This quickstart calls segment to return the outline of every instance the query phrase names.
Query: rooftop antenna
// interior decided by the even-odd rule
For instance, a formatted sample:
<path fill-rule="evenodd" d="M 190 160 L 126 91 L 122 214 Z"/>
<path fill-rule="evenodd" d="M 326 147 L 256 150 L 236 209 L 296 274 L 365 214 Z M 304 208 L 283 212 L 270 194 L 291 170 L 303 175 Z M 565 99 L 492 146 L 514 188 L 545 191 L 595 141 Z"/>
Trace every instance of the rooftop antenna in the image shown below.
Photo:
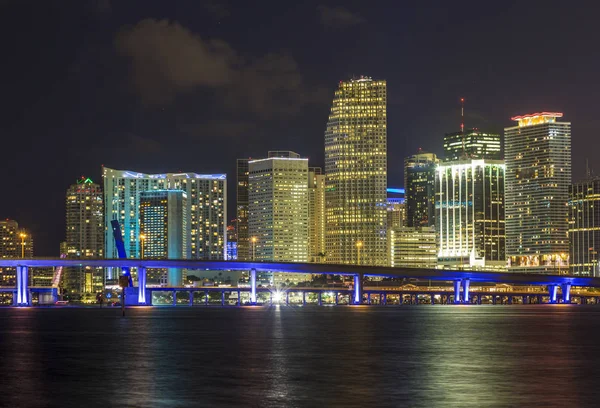
<path fill-rule="evenodd" d="M 465 139 L 464 128 L 464 98 L 460 98 L 461 106 L 461 126 L 460 124 L 461 129 L 462 149 L 462 158 L 466 157 Z"/>
<path fill-rule="evenodd" d="M 586 177 L 589 179 L 591 176 L 590 168 L 589 167 L 588 158 L 586 158 Z"/>

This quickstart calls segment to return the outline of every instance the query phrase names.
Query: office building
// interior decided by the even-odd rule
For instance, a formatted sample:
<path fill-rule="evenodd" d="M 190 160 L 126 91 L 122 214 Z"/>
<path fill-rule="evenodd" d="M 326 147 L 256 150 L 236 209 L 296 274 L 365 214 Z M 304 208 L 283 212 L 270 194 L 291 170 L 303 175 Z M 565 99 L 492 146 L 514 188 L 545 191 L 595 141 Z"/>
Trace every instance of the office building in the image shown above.
<path fill-rule="evenodd" d="M 436 167 L 436 226 L 439 236 L 438 265 L 443 268 L 454 269 L 484 270 L 501 271 L 506 270 L 505 243 L 505 221 L 504 198 L 505 165 L 503 161 L 466 159 L 450 162 L 444 162 Z"/>
<path fill-rule="evenodd" d="M 238 260 L 238 255 L 237 246 L 238 242 L 237 227 L 237 219 L 233 219 L 227 227 L 227 260 Z"/>
<path fill-rule="evenodd" d="M 436 268 L 438 259 L 437 238 L 436 232 L 434 227 L 396 227 L 389 230 L 390 266 L 395 267 L 418 268 L 428 268 L 432 269 Z"/>
<path fill-rule="evenodd" d="M 31 235 L 28 231 L 19 228 L 18 221 L 7 219 L 5 220 L 0 220 L 0 258 L 29 258 L 33 257 L 33 239 Z M 15 268 L 0 268 L 1 277 L 0 282 L 0 286 L 11 286 L 16 285 L 16 272 Z"/>
<path fill-rule="evenodd" d="M 309 168 L 308 177 L 309 213 L 309 236 L 308 241 L 309 245 L 309 249 L 308 253 L 310 262 L 324 263 L 326 259 L 325 238 L 325 176 L 322 172 L 321 168 L 315 167 Z"/>
<path fill-rule="evenodd" d="M 248 232 L 248 209 L 249 205 L 248 192 L 248 163 L 250 159 L 237 159 L 236 201 L 237 249 L 237 259 L 245 261 L 250 260 L 250 244 Z"/>
<path fill-rule="evenodd" d="M 469 129 L 462 132 L 447 133 L 444 138 L 444 161 L 454 161 L 462 159 L 479 159 L 502 160 L 501 143 L 501 136 L 498 134 L 481 131 L 477 129 Z"/>
<path fill-rule="evenodd" d="M 308 173 L 308 158 L 302 158 L 294 152 L 282 151 L 270 151 L 267 158 L 249 161 L 249 209 L 248 218 L 249 234 L 252 246 L 252 258 L 257 261 L 296 262 L 308 262 L 309 212 Z"/>
<path fill-rule="evenodd" d="M 188 255 L 191 259 L 212 260 L 224 260 L 226 255 L 226 231 L 227 187 L 225 174 L 216 174 L 212 175 L 189 173 L 146 174 L 123 170 L 116 170 L 104 167 L 105 224 L 106 228 L 105 241 L 106 245 L 105 256 L 109 258 L 117 258 L 118 256 L 112 233 L 110 221 L 114 219 L 119 220 L 122 230 L 127 257 L 138 258 L 140 255 L 140 194 L 145 191 L 162 190 L 176 190 L 183 191 L 187 198 L 186 202 L 187 238 Z"/>
<path fill-rule="evenodd" d="M 567 206 L 571 181 L 571 123 L 556 120 L 562 117 L 562 113 L 543 112 L 513 117 L 518 124 L 505 129 L 506 193 L 506 248 L 510 271 L 517 272 L 558 273 L 568 273 L 568 226 L 569 210 Z"/>
<path fill-rule="evenodd" d="M 66 192 L 66 228 L 64 249 L 67 258 L 104 258 L 104 217 L 103 194 L 101 186 L 95 183 L 89 178 L 82 177 L 69 187 Z M 85 296 L 95 300 L 95 295 L 104 289 L 104 268 L 82 267 L 70 267 L 62 270 L 60 286 L 63 294 L 71 300 L 77 300 Z"/>
<path fill-rule="evenodd" d="M 569 237 L 570 248 L 569 255 L 569 270 L 571 274 L 581 276 L 600 277 L 598 258 L 600 251 L 600 178 L 589 178 L 573 184 L 570 188 L 569 208 L 570 212 Z"/>
<path fill-rule="evenodd" d="M 406 226 L 413 227 L 435 226 L 435 170 L 439 160 L 435 154 L 426 152 L 420 150 L 417 154 L 405 158 L 404 165 L 405 198 L 406 210 Z"/>
<path fill-rule="evenodd" d="M 387 265 L 387 241 L 386 226 L 387 222 L 386 199 L 387 175 L 387 93 L 386 81 L 362 77 L 340 82 L 335 92 L 325 132 L 326 218 L 326 251 L 328 263 L 348 264 Z"/>
<path fill-rule="evenodd" d="M 141 251 L 140 256 L 145 259 L 184 259 L 189 258 L 188 237 L 187 194 L 179 190 L 152 190 L 141 192 L 139 196 Z M 171 268 L 167 269 L 147 269 L 147 284 L 153 284 L 166 285 L 170 287 L 181 286 L 185 279 L 185 272 L 180 269 Z"/>

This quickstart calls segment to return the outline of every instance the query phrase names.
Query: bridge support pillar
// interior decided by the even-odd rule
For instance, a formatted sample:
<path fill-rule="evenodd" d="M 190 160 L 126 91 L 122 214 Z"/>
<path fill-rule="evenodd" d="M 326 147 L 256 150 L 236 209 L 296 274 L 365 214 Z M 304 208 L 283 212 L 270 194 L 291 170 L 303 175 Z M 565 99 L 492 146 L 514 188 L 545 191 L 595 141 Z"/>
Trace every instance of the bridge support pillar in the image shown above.
<path fill-rule="evenodd" d="M 286 305 L 289 305 L 289 291 L 286 291 Z"/>
<path fill-rule="evenodd" d="M 223 307 L 225 304 L 225 291 L 221 291 L 221 301 Z"/>
<path fill-rule="evenodd" d="M 177 299 L 176 292 L 175 289 L 172 293 L 173 299 L 173 304 L 171 305 L 176 306 L 177 304 Z"/>
<path fill-rule="evenodd" d="M 460 294 L 461 280 L 455 280 L 454 283 L 454 303 L 460 303 Z"/>
<path fill-rule="evenodd" d="M 523 295 L 522 300 L 522 304 L 524 305 L 529 304 L 529 296 L 527 295 Z"/>
<path fill-rule="evenodd" d="M 549 284 L 548 286 L 549 298 L 549 302 L 553 304 L 556 303 L 557 303 L 557 285 L 555 284 Z"/>
<path fill-rule="evenodd" d="M 435 296 L 434 294 L 430 294 L 430 301 L 431 305 L 435 305 Z"/>
<path fill-rule="evenodd" d="M 462 283 L 463 283 L 463 301 L 465 304 L 469 304 L 470 302 L 470 297 L 469 293 L 470 281 L 469 279 L 464 279 Z"/>
<path fill-rule="evenodd" d="M 189 306 L 193 306 L 194 296 L 194 291 L 190 291 L 189 294 Z"/>
<path fill-rule="evenodd" d="M 354 276 L 354 304 L 361 304 L 362 302 L 362 295 L 363 297 L 362 288 L 362 281 L 363 275 L 361 274 L 357 274 L 355 275 Z"/>
<path fill-rule="evenodd" d="M 562 290 L 563 303 L 571 303 L 570 288 L 571 290 L 571 283 L 564 283 L 560 285 Z"/>
<path fill-rule="evenodd" d="M 542 304 L 542 297 L 543 296 L 539 295 L 537 297 L 537 304 Z"/>
<path fill-rule="evenodd" d="M 322 306 L 322 294 L 321 290 L 318 294 L 318 305 L 321 306 Z"/>
<path fill-rule="evenodd" d="M 513 297 L 514 296 L 510 295 L 508 297 L 508 304 L 511 305 L 513 304 Z"/>
<path fill-rule="evenodd" d="M 388 294 L 384 293 L 382 295 L 382 304 L 385 306 L 387 303 L 387 295 Z"/>
<path fill-rule="evenodd" d="M 302 294 L 302 303 L 304 307 L 306 304 L 306 293 L 303 289 Z"/>
<path fill-rule="evenodd" d="M 251 269 L 250 272 L 250 279 L 251 289 L 250 298 L 250 302 L 252 305 L 256 305 L 257 300 L 256 291 L 256 269 Z"/>
<path fill-rule="evenodd" d="M 17 286 L 17 300 L 16 302 L 17 306 L 30 306 L 31 302 L 29 290 L 28 285 L 29 281 L 28 272 L 28 266 L 17 266 L 16 270 Z"/>
<path fill-rule="evenodd" d="M 339 303 L 339 292 L 336 291 L 335 294 L 335 305 L 338 305 Z"/>
<path fill-rule="evenodd" d="M 138 304 L 143 305 L 147 304 L 146 303 L 146 279 L 147 275 L 146 271 L 146 267 L 141 266 L 137 268 L 138 276 Z"/>
<path fill-rule="evenodd" d="M 492 295 L 492 304 L 495 305 L 496 305 L 496 301 L 497 297 L 494 293 L 494 295 Z"/>
<path fill-rule="evenodd" d="M 237 292 L 237 306 L 241 306 L 242 305 L 241 300 L 241 292 L 239 289 Z"/>

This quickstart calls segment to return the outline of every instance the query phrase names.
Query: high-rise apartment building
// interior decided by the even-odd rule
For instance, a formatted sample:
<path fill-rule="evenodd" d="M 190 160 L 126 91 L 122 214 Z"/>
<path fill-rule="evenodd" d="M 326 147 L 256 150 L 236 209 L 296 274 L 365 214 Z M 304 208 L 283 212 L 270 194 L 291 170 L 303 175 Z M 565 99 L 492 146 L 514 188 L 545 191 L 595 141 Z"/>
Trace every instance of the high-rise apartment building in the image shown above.
<path fill-rule="evenodd" d="M 116 170 L 104 167 L 103 171 L 104 179 L 106 242 L 105 257 L 110 258 L 118 258 L 110 221 L 114 219 L 118 220 L 121 226 L 127 257 L 138 258 L 140 255 L 140 194 L 145 191 L 162 190 L 180 190 L 186 193 L 186 214 L 188 230 L 187 242 L 190 259 L 223 260 L 226 255 L 226 214 L 227 204 L 226 189 L 226 174 L 216 174 L 212 175 L 189 173 L 146 174 L 123 170 Z"/>
<path fill-rule="evenodd" d="M 406 208 L 405 204 L 404 199 L 394 198 L 387 198 L 387 229 L 388 229 L 405 227 Z"/>
<path fill-rule="evenodd" d="M 513 117 L 519 125 L 505 129 L 506 193 L 506 249 L 509 265 L 509 271 L 520 272 L 555 273 L 568 273 L 568 211 L 569 187 L 571 183 L 571 124 L 567 122 L 558 122 L 563 113 L 543 112 Z"/>
<path fill-rule="evenodd" d="M 432 269 L 436 268 L 438 259 L 437 240 L 436 232 L 434 227 L 399 227 L 390 229 L 389 234 L 390 266 L 395 267 L 418 268 L 428 268 Z"/>
<path fill-rule="evenodd" d="M 503 161 L 466 159 L 439 164 L 436 170 L 436 226 L 439 236 L 438 266 L 475 270 L 506 270 L 505 243 L 505 220 L 504 197 L 505 166 Z"/>
<path fill-rule="evenodd" d="M 31 235 L 28 231 L 19 228 L 18 221 L 7 219 L 5 220 L 0 220 L 0 258 L 29 258 L 33 257 L 33 239 Z M 0 280 L 0 286 L 11 286 L 16 285 L 16 272 L 15 268 L 0 268 L 1 279 Z"/>
<path fill-rule="evenodd" d="M 326 257 L 325 240 L 325 176 L 322 172 L 321 168 L 315 167 L 309 168 L 308 177 L 309 213 L 309 237 L 308 241 L 309 247 L 308 253 L 310 262 L 325 262 Z"/>
<path fill-rule="evenodd" d="M 462 159 L 481 159 L 502 160 L 501 145 L 501 135 L 488 132 L 484 132 L 477 129 L 469 129 L 462 132 L 455 132 L 446 134 L 444 138 L 444 161 L 454 161 Z"/>
<path fill-rule="evenodd" d="M 582 276 L 600 277 L 599 263 L 600 245 L 600 178 L 587 178 L 587 179 L 573 184 L 570 188 L 569 211 L 570 209 L 569 241 L 570 245 L 569 258 L 570 262 L 569 267 L 570 274 Z"/>
<path fill-rule="evenodd" d="M 104 212 L 102 187 L 94 182 L 89 178 L 82 177 L 69 187 L 66 192 L 66 230 L 65 238 L 66 257 L 71 258 L 102 258 L 104 254 Z M 64 294 L 71 299 L 77 299 L 86 294 L 95 298 L 95 294 L 104 290 L 104 268 L 82 267 L 64 268 L 60 285 Z"/>
<path fill-rule="evenodd" d="M 145 259 L 184 259 L 189 258 L 188 239 L 187 194 L 179 190 L 152 190 L 141 192 L 139 197 L 140 207 L 140 235 L 142 239 L 141 256 Z M 147 284 L 165 284 L 171 287 L 182 285 L 185 278 L 181 269 L 170 268 L 166 269 L 147 270 Z"/>
<path fill-rule="evenodd" d="M 249 175 L 248 170 L 248 163 L 250 159 L 237 159 L 236 200 L 237 247 L 237 260 L 250 260 L 250 244 L 248 230 L 248 209 L 249 205 L 248 192 Z"/>
<path fill-rule="evenodd" d="M 362 77 L 340 82 L 334 96 L 325 134 L 326 216 L 326 248 L 327 262 L 343 264 L 387 265 L 387 240 L 386 229 L 387 217 L 386 202 L 387 172 L 387 90 L 386 81 Z"/>
<path fill-rule="evenodd" d="M 267 158 L 249 161 L 249 205 L 248 222 L 251 245 L 252 258 L 257 261 L 294 262 L 307 262 L 309 258 L 308 253 L 309 223 L 308 160 L 293 152 L 283 151 L 270 151 Z"/>
<path fill-rule="evenodd" d="M 405 200 L 406 210 L 406 225 L 409 227 L 422 227 L 435 225 L 435 171 L 439 160 L 435 154 L 422 151 L 409 157 L 405 158 L 404 165 Z"/>

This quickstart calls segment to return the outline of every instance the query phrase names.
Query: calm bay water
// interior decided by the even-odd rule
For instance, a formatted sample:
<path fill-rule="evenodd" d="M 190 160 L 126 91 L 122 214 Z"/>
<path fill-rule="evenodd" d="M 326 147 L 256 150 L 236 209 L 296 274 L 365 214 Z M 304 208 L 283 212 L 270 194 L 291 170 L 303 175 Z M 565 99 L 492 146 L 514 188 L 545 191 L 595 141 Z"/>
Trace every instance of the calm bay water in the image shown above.
<path fill-rule="evenodd" d="M 435 306 L 423 305 L 396 307 L 358 307 L 156 308 L 127 309 L 127 317 L 121 318 L 119 309 L 40 308 L 0 309 L 1 406 L 34 407 L 134 406 L 139 407 L 170 406 L 313 407 L 396 406 L 419 407 L 600 406 L 600 306 Z"/>

